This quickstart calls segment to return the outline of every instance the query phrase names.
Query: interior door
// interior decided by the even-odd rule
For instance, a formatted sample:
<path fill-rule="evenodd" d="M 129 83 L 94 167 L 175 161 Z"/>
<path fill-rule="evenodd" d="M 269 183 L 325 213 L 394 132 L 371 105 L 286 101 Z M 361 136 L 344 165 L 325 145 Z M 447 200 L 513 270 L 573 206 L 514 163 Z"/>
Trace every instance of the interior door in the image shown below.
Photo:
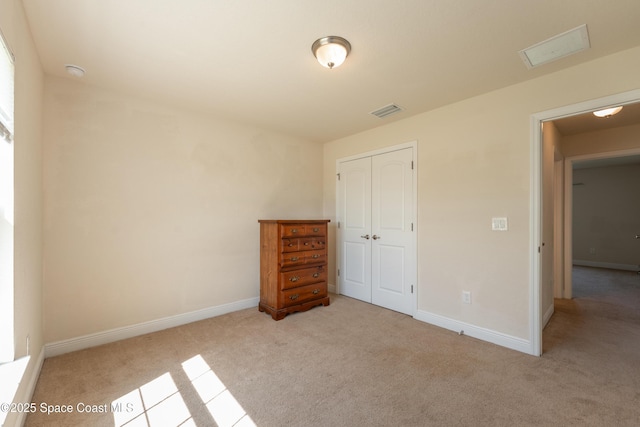
<path fill-rule="evenodd" d="M 340 235 L 341 254 L 340 291 L 344 295 L 365 301 L 371 302 L 371 158 L 363 158 L 342 163 L 340 168 L 339 203 L 341 208 Z"/>
<path fill-rule="evenodd" d="M 412 149 L 405 149 L 372 157 L 372 270 L 372 303 L 384 307 L 407 314 L 412 314 L 413 256 L 413 190 Z"/>
<path fill-rule="evenodd" d="M 340 259 L 340 290 L 342 294 L 407 314 L 413 314 L 415 273 L 415 240 L 413 228 L 414 202 L 413 147 L 342 162 L 339 167 L 340 181 L 338 187 L 338 213 L 340 225 L 339 241 Z"/>

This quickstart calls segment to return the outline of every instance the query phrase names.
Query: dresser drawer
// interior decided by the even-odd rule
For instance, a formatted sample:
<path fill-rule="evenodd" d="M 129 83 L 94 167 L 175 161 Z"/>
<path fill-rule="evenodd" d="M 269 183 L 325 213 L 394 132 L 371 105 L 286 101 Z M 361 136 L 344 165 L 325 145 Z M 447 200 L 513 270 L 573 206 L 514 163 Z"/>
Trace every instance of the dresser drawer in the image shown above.
<path fill-rule="evenodd" d="M 284 252 L 294 252 L 299 251 L 305 249 L 301 249 L 301 243 L 299 239 L 289 238 L 291 239 L 282 239 L 281 247 L 281 251 Z"/>
<path fill-rule="evenodd" d="M 314 283 L 326 281 L 327 279 L 327 274 L 325 266 L 319 266 L 317 267 L 308 268 L 281 273 L 280 274 L 281 289 L 289 289 Z"/>
<path fill-rule="evenodd" d="M 325 249 L 326 244 L 324 237 L 313 237 L 311 238 L 303 238 L 299 240 L 299 244 L 300 250 L 316 250 Z"/>
<path fill-rule="evenodd" d="M 294 237 L 299 237 L 308 236 L 312 237 L 319 236 L 326 236 L 326 224 L 287 224 L 282 226 L 281 234 L 283 238 Z"/>
<path fill-rule="evenodd" d="M 327 285 L 325 281 L 296 288 L 284 290 L 281 293 L 282 299 L 282 305 L 286 307 L 297 305 L 309 301 L 327 296 Z"/>
<path fill-rule="evenodd" d="M 326 234 L 326 225 L 322 224 L 322 225 L 321 225 L 310 224 L 306 225 L 306 236 L 325 236 Z"/>
<path fill-rule="evenodd" d="M 293 252 L 289 253 L 283 253 L 281 260 L 281 268 L 285 268 L 297 266 L 303 266 L 305 263 L 305 255 L 309 252 Z"/>
<path fill-rule="evenodd" d="M 297 266 L 302 266 L 306 264 L 326 264 L 326 250 L 313 250 L 311 251 L 287 252 L 282 253 L 281 258 L 281 268 L 289 268 Z"/>
<path fill-rule="evenodd" d="M 282 238 L 290 237 L 294 237 L 305 236 L 306 230 L 306 226 L 303 224 L 289 224 L 285 225 L 282 225 Z"/>
<path fill-rule="evenodd" d="M 306 251 L 304 252 L 305 256 L 305 264 L 311 264 L 326 263 L 326 251 L 324 250 L 317 250 L 315 251 Z"/>
<path fill-rule="evenodd" d="M 326 245 L 324 237 L 307 237 L 298 239 L 292 238 L 282 239 L 282 252 L 294 252 L 298 251 L 319 250 L 325 249 Z"/>

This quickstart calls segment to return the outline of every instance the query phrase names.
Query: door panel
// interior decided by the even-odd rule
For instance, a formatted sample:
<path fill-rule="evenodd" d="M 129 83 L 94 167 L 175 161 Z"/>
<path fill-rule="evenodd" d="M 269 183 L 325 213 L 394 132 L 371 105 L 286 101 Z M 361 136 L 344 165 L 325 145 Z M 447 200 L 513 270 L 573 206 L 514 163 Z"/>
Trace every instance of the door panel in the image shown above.
<path fill-rule="evenodd" d="M 342 294 L 369 302 L 371 301 L 371 240 L 361 236 L 370 235 L 371 221 L 371 163 L 370 158 L 365 158 L 342 163 L 340 170 L 341 183 L 340 187 L 340 206 L 342 206 L 341 237 L 341 253 L 342 279 L 340 289 Z"/>
<path fill-rule="evenodd" d="M 378 243 L 378 251 L 380 258 L 380 262 L 376 265 L 377 273 L 379 277 L 379 290 L 382 292 L 389 292 L 395 294 L 403 294 L 403 285 L 405 281 L 404 276 L 404 271 L 403 266 L 405 262 L 405 248 L 395 246 L 385 245 Z"/>
<path fill-rule="evenodd" d="M 378 186 L 373 190 L 377 192 L 377 205 L 375 211 L 378 213 L 379 229 L 392 230 L 401 230 L 404 228 L 406 215 L 403 199 L 405 195 L 403 190 L 404 186 L 404 164 L 397 161 L 393 161 L 377 156 L 374 160 L 374 167 L 379 163 L 379 169 L 375 172 L 378 174 L 376 182 Z"/>
<path fill-rule="evenodd" d="M 366 272 L 368 263 L 366 260 L 366 255 L 368 251 L 365 244 L 358 242 L 353 243 L 349 242 L 345 242 L 344 248 L 345 256 L 348 261 L 343 269 L 344 279 L 354 288 L 352 293 L 357 295 L 365 292 L 365 287 L 369 286 Z M 366 293 L 369 294 L 368 290 Z"/>
<path fill-rule="evenodd" d="M 370 167 L 368 162 L 359 162 L 357 163 L 348 165 L 347 170 L 341 174 L 345 180 L 345 197 L 344 202 L 346 206 L 345 217 L 345 224 L 348 230 L 365 230 L 370 228 L 370 208 L 369 210 L 370 199 L 367 194 L 370 193 Z"/>

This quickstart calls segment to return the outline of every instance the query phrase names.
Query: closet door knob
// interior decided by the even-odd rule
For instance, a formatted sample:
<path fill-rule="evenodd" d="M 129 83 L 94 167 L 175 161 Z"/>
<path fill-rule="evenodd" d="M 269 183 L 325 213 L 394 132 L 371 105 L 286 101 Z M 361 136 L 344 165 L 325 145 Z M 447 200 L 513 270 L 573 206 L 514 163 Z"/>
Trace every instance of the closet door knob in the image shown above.
<path fill-rule="evenodd" d="M 365 235 L 361 235 L 361 238 L 367 239 L 367 240 L 371 237 L 367 234 Z"/>
<path fill-rule="evenodd" d="M 376 240 L 381 239 L 381 236 L 378 236 L 374 234 L 372 237 L 372 239 Z"/>

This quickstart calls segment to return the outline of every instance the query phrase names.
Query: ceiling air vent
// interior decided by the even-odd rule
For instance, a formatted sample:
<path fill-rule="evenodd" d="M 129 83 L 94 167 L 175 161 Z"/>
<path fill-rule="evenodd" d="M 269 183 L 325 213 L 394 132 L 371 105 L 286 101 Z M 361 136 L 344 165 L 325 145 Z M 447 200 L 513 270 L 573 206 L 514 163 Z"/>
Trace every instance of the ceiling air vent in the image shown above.
<path fill-rule="evenodd" d="M 379 118 L 383 118 L 396 113 L 403 111 L 403 108 L 395 104 L 389 104 L 377 110 L 371 112 L 369 113 Z"/>
<path fill-rule="evenodd" d="M 519 55 L 529 69 L 536 67 L 579 52 L 590 48 L 590 43 L 586 23 L 580 26 L 566 32 L 553 37 L 523 50 L 519 51 Z"/>

